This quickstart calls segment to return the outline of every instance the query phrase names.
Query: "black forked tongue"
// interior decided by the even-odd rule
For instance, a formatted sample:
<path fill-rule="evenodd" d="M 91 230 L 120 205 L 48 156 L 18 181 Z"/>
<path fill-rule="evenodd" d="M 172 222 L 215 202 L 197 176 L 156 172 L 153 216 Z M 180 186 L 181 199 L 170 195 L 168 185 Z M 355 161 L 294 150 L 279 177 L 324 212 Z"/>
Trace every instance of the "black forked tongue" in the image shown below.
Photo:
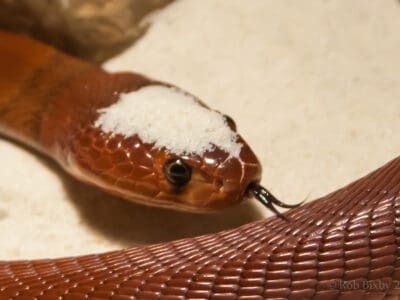
<path fill-rule="evenodd" d="M 304 201 L 301 202 L 297 204 L 292 205 L 284 203 L 279 200 L 274 196 L 265 188 L 258 184 L 254 183 L 249 186 L 248 192 L 250 193 L 259 201 L 266 207 L 276 214 L 279 217 L 285 220 L 288 220 L 286 216 L 282 214 L 275 208 L 273 204 L 280 207 L 285 208 L 294 208 L 299 206 L 303 204 Z"/>

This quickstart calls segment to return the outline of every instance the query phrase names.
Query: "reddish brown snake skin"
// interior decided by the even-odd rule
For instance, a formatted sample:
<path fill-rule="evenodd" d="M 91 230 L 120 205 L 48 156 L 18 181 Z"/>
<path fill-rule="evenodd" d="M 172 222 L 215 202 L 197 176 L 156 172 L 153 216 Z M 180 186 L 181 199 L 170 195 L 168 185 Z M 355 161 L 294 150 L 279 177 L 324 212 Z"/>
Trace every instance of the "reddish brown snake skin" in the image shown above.
<path fill-rule="evenodd" d="M 116 299 L 333 299 L 398 299 L 400 292 L 399 242 L 400 234 L 400 157 L 371 174 L 327 196 L 291 210 L 285 214 L 289 221 L 276 217 L 248 224 L 232 230 L 156 245 L 132 248 L 103 254 L 51 260 L 0 262 L 0 299 Z M 103 102 L 102 95 L 111 89 L 132 90 L 135 84 L 149 84 L 149 80 L 137 75 L 109 75 L 95 67 L 64 56 L 47 47 L 7 33 L 0 33 L 0 118 L 4 133 L 52 156 L 62 165 L 63 151 L 71 151 L 65 143 L 67 137 L 80 135 L 81 116 L 76 115 L 76 120 L 67 119 L 65 115 L 82 94 L 73 79 L 77 77 L 86 84 L 93 81 L 98 91 L 96 95 Z M 260 167 L 250 148 L 245 147 L 244 164 L 249 164 L 248 183 L 238 182 L 244 185 L 259 180 Z M 73 146 L 83 155 L 87 142 L 96 143 L 96 132 L 85 132 L 80 143 Z M 221 200 L 235 202 L 231 192 Z M 43 77 L 48 81 L 48 86 L 39 85 Z M 35 69 L 34 75 L 25 72 L 26 68 Z M 152 157 L 166 160 L 159 152 Z M 232 168 L 228 168 L 227 175 L 235 176 Z M 147 192 L 150 198 L 152 185 Z M 91 93 L 82 95 L 90 98 Z M 22 62 L 13 60 L 25 58 Z M 26 94 L 20 94 L 23 87 Z M 243 190 L 236 187 L 236 193 Z M 76 125 L 73 132 L 69 128 Z M 220 208 L 218 203 L 212 208 Z"/>

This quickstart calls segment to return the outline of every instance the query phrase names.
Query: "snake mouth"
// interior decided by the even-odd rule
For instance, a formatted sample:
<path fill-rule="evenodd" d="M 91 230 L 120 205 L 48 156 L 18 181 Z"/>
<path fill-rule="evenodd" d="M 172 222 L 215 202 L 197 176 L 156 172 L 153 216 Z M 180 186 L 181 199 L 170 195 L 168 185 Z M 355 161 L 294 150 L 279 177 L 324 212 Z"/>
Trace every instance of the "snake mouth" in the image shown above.
<path fill-rule="evenodd" d="M 296 204 L 288 204 L 283 202 L 279 200 L 264 187 L 262 186 L 258 183 L 253 182 L 249 186 L 247 190 L 247 193 L 253 196 L 261 203 L 267 208 L 273 212 L 274 214 L 283 219 L 287 221 L 288 221 L 287 217 L 283 214 L 277 210 L 277 209 L 274 205 L 284 208 L 295 208 L 303 204 L 304 201 L 301 202 Z"/>

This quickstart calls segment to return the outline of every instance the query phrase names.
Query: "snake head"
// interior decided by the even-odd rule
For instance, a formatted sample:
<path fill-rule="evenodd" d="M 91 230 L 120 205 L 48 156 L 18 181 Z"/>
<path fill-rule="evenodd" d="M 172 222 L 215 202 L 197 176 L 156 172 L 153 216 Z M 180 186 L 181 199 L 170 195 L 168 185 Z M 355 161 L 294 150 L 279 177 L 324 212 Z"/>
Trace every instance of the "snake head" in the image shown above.
<path fill-rule="evenodd" d="M 64 167 L 76 176 L 105 190 L 133 201 L 151 205 L 198 212 L 217 210 L 236 204 L 247 198 L 249 185 L 260 181 L 261 167 L 255 155 L 247 144 L 236 131 L 236 126 L 232 119 L 216 111 L 210 109 L 195 97 L 175 87 L 132 74 L 109 75 L 104 76 L 96 76 L 70 89 L 71 92 L 58 102 L 52 115 L 57 117 L 57 122 L 63 130 L 47 134 L 58 137 L 55 155 Z M 112 76 L 112 80 L 104 81 L 107 76 Z"/>
<path fill-rule="evenodd" d="M 203 211 L 209 211 L 222 209 L 240 203 L 248 197 L 247 190 L 248 186 L 255 182 L 259 182 L 261 174 L 261 167 L 256 157 L 251 150 L 239 136 L 238 138 L 243 144 L 239 157 L 231 157 L 228 153 L 221 149 L 216 148 L 201 155 L 187 155 L 179 156 L 168 154 L 165 155 L 157 169 L 161 170 L 160 175 L 161 196 L 166 199 L 181 206 L 184 210 Z"/>

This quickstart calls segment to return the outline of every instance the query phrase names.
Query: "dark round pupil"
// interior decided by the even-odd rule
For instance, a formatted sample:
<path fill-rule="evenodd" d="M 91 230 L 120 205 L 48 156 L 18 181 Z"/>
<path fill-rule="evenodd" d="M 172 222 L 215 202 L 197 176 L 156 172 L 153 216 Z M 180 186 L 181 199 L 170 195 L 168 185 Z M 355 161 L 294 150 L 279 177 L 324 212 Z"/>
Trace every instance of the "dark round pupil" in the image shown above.
<path fill-rule="evenodd" d="M 184 185 L 190 181 L 191 177 L 191 170 L 190 166 L 189 166 L 181 160 L 179 159 L 171 159 L 165 163 L 164 168 L 165 175 L 168 181 L 169 181 L 173 184 L 179 187 Z"/>
<path fill-rule="evenodd" d="M 170 167 L 170 171 L 171 175 L 176 176 L 183 176 L 187 173 L 187 169 L 183 166 L 178 164 L 174 164 Z"/>

